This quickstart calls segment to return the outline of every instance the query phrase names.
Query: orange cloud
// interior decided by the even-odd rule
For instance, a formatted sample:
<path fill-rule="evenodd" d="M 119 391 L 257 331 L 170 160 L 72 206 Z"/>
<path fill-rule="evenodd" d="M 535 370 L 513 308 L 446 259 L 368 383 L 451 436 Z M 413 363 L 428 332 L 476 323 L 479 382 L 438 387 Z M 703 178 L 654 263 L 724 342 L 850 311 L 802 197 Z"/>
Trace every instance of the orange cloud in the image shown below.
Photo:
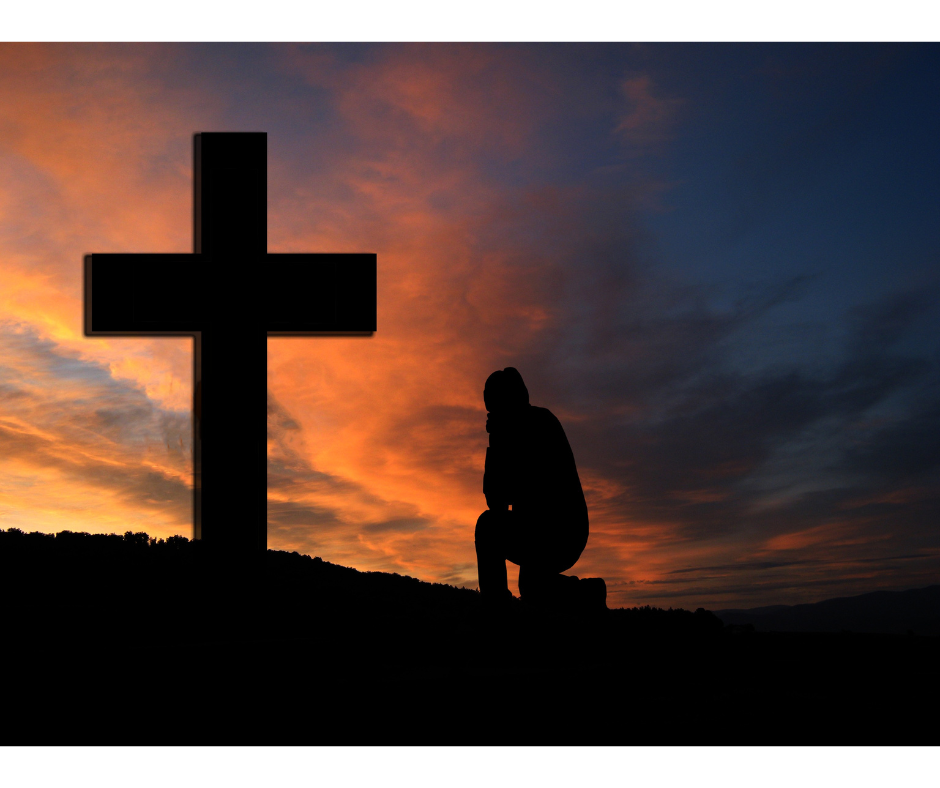
<path fill-rule="evenodd" d="M 623 309 L 637 289 L 634 260 L 647 243 L 632 214 L 660 186 L 587 187 L 583 177 L 546 175 L 570 154 L 565 122 L 603 119 L 605 139 L 619 138 L 630 152 L 669 139 L 680 103 L 660 96 L 651 77 L 640 74 L 611 85 L 583 81 L 569 65 L 564 48 L 453 46 L 374 47 L 352 58 L 342 47 L 251 48 L 139 45 L 1 45 L 0 50 L 0 390 L 0 528 L 190 533 L 191 345 L 188 339 L 84 338 L 81 323 L 81 259 L 86 252 L 183 252 L 191 250 L 192 133 L 205 129 L 269 131 L 269 250 L 278 252 L 359 251 L 378 254 L 378 330 L 373 338 L 276 338 L 268 341 L 269 544 L 352 566 L 471 586 L 477 581 L 472 527 L 483 508 L 482 473 L 487 438 L 481 388 L 490 371 L 519 365 L 535 404 L 549 407 L 562 419 L 579 465 L 591 516 L 592 538 L 574 573 L 607 577 L 613 604 L 723 604 L 791 588 L 803 578 L 825 589 L 822 569 L 786 564 L 833 542 L 831 561 L 861 561 L 865 533 L 837 532 L 834 525 L 779 524 L 752 507 L 736 511 L 733 483 L 755 470 L 755 455 L 716 454 L 673 488 L 649 489 L 638 475 L 657 446 L 648 435 L 627 430 L 664 406 L 645 400 L 637 376 L 666 380 L 713 323 L 694 319 L 664 326 Z M 689 511 L 721 506 L 739 519 L 704 528 L 691 521 Z M 590 363 L 602 366 L 613 359 L 619 364 L 608 378 L 592 377 Z M 868 572 L 856 562 L 846 576 Z"/>

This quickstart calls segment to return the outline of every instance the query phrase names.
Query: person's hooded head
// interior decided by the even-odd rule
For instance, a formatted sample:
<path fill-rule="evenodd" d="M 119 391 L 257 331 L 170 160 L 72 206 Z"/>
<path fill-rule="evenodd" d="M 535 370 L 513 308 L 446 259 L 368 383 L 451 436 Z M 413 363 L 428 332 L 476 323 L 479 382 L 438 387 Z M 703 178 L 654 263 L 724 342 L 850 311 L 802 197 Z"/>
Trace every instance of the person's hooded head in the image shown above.
<path fill-rule="evenodd" d="M 508 414 L 520 411 L 529 404 L 529 393 L 518 370 L 512 367 L 508 367 L 503 370 L 499 370 L 491 374 L 486 381 L 484 391 L 484 400 L 486 409 L 491 413 Z"/>

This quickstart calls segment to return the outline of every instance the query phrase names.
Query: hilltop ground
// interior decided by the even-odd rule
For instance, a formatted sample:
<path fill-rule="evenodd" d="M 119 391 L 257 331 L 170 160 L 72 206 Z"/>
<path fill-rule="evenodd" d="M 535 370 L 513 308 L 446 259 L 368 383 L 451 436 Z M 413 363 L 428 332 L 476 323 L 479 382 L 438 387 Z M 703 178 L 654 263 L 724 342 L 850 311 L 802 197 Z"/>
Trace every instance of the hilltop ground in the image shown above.
<path fill-rule="evenodd" d="M 0 743 L 465 744 L 896 744 L 937 743 L 937 731 L 918 722 L 937 707 L 940 638 L 917 636 L 745 632 L 725 626 L 708 611 L 612 610 L 591 615 L 536 612 L 519 603 L 505 616 L 487 615 L 476 592 L 383 573 L 364 573 L 298 554 L 268 551 L 263 563 L 235 566 L 206 554 L 200 544 L 178 539 L 155 543 L 144 535 L 113 536 L 0 534 L 0 588 L 2 592 L 4 644 L 0 665 L 5 687 Z"/>

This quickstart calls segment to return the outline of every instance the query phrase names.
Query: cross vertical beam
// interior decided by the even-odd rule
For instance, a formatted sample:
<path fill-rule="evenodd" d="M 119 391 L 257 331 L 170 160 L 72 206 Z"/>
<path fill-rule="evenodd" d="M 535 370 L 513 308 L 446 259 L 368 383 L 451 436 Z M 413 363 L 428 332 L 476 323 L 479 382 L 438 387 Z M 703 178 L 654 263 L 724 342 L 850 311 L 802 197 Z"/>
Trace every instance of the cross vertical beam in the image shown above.
<path fill-rule="evenodd" d="M 201 289 L 203 300 L 211 301 L 215 319 L 194 337 L 194 379 L 201 392 L 199 433 L 194 443 L 194 463 L 199 492 L 194 502 L 194 536 L 230 549 L 263 552 L 266 548 L 266 487 L 262 498 L 258 493 L 258 479 L 266 478 L 267 451 L 266 426 L 259 417 L 267 408 L 267 336 L 257 304 L 257 287 L 245 287 L 247 278 L 265 265 L 267 242 L 266 134 L 199 134 L 194 136 L 194 251 L 203 261 Z M 205 505 L 213 515 L 207 521 L 202 514 Z"/>

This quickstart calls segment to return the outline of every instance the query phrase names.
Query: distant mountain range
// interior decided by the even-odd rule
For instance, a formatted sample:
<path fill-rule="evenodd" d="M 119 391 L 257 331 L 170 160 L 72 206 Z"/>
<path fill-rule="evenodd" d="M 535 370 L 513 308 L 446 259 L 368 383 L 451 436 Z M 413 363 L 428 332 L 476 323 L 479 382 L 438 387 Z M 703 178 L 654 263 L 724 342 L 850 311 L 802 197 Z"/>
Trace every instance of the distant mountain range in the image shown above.
<path fill-rule="evenodd" d="M 725 625 L 753 626 L 755 631 L 800 632 L 843 632 L 932 635 L 940 635 L 940 584 L 923 588 L 901 591 L 878 591 L 851 597 L 836 598 L 815 603 L 790 606 L 778 605 L 748 609 L 729 609 L 714 611 Z"/>

